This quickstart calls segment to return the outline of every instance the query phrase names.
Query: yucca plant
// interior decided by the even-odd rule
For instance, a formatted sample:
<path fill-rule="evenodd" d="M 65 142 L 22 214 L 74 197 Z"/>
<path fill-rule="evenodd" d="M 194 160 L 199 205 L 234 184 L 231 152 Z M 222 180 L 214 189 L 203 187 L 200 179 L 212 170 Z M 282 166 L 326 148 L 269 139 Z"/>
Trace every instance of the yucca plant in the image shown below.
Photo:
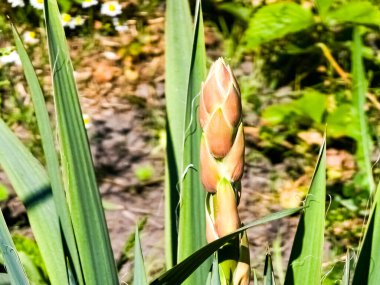
<path fill-rule="evenodd" d="M 188 2 L 184 0 L 168 0 L 167 23 L 167 44 L 172 46 L 167 49 L 168 146 L 167 165 L 167 262 L 169 270 L 150 284 L 249 284 L 250 272 L 247 229 L 303 211 L 297 231 L 285 280 L 285 284 L 320 284 L 325 210 L 325 175 L 326 143 L 322 145 L 309 193 L 303 206 L 274 213 L 244 225 L 240 219 L 237 211 L 240 195 L 240 184 L 244 163 L 244 137 L 239 86 L 230 68 L 221 58 L 213 64 L 206 79 L 206 61 L 201 3 L 197 0 L 193 30 Z M 86 133 L 83 123 L 71 62 L 56 0 L 45 0 L 44 12 L 48 41 L 58 133 L 59 160 L 55 146 L 54 135 L 41 88 L 34 70 L 15 28 L 13 32 L 17 50 L 21 58 L 35 108 L 46 161 L 46 169 L 22 144 L 4 122 L 0 120 L 0 163 L 27 210 L 30 223 L 47 269 L 51 284 L 119 284 L 118 278 L 93 167 Z M 366 232 L 354 274 L 353 284 L 359 284 L 363 280 L 369 284 L 377 284 L 379 271 L 378 238 L 379 227 L 376 210 L 380 195 L 377 191 Z M 9 273 L 3 277 L 12 284 L 29 284 L 28 279 L 18 258 L 7 228 L 0 215 L 0 247 Z M 365 80 L 361 54 L 361 42 L 359 30 L 355 30 L 353 50 L 353 73 L 359 97 L 365 95 Z M 134 284 L 147 284 L 138 232 L 136 229 Z M 265 284 L 274 284 L 273 271 L 270 256 L 266 256 Z M 350 270 L 346 269 L 344 276 L 346 284 L 350 283 Z M 214 263 L 208 258 L 216 252 Z M 176 230 L 177 218 L 179 223 L 177 241 Z M 178 110 L 178 104 L 184 102 L 185 106 Z M 196 120 L 198 107 L 200 118 Z M 179 217 L 175 214 L 178 205 Z M 174 80 L 177 75 L 180 80 Z"/>

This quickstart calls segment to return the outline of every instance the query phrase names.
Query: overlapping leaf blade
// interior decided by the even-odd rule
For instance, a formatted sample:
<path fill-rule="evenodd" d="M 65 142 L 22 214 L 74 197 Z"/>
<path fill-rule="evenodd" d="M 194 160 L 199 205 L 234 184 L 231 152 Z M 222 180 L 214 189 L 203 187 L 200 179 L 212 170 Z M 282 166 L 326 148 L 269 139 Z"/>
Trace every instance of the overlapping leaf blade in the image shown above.
<path fill-rule="evenodd" d="M 66 267 L 61 239 L 61 234 L 59 226 L 58 217 L 52 196 L 50 185 L 47 175 L 44 169 L 41 165 L 23 145 L 0 118 L 0 164 L 6 173 L 12 185 L 18 196 L 24 204 L 27 210 L 28 218 L 36 240 L 39 246 L 41 254 L 46 266 L 51 283 L 55 285 L 66 284 L 67 280 Z"/>
<path fill-rule="evenodd" d="M 64 235 L 65 241 L 70 253 L 70 259 L 73 263 L 75 268 L 75 278 L 79 284 L 83 284 L 83 278 L 72 225 L 70 216 L 66 201 L 65 193 L 57 155 L 55 148 L 54 137 L 50 123 L 50 120 L 41 86 L 40 85 L 33 66 L 22 43 L 21 39 L 14 26 L 12 26 L 13 35 L 15 40 L 16 48 L 21 60 L 23 67 L 25 76 L 29 86 L 39 129 L 45 157 L 47 170 L 51 183 L 53 196 L 62 231 Z"/>
<path fill-rule="evenodd" d="M 146 285 L 148 284 L 147 279 L 144 262 L 141 246 L 138 226 L 136 226 L 135 233 L 135 240 L 134 261 L 134 277 L 133 284 L 136 285 Z"/>
<path fill-rule="evenodd" d="M 99 192 L 96 182 L 95 175 L 86 132 L 83 121 L 71 62 L 59 11 L 56 0 L 44 0 L 44 11 L 48 41 L 50 62 L 52 72 L 57 122 L 59 133 L 59 139 L 65 185 L 68 194 L 68 202 L 70 210 L 85 282 L 87 284 L 118 284 L 117 273 Z"/>
<path fill-rule="evenodd" d="M 206 59 L 201 1 L 197 1 L 195 16 L 194 34 L 189 78 L 188 91 L 186 103 L 184 147 L 183 152 L 183 167 L 181 172 L 184 176 L 181 180 L 179 229 L 178 236 L 178 261 L 181 261 L 206 244 L 205 223 L 205 211 L 204 206 L 205 196 L 205 192 L 201 183 L 199 172 L 200 146 L 201 129 L 197 117 L 198 95 L 200 91 L 201 84 L 206 75 Z M 203 265 L 186 280 L 185 284 L 203 284 L 207 281 L 208 264 Z"/>
<path fill-rule="evenodd" d="M 292 249 L 285 279 L 285 284 L 301 284 L 316 285 L 321 283 L 321 267 L 323 254 L 324 234 L 325 212 L 326 178 L 326 143 L 325 139 L 322 145 L 308 195 L 306 201 L 306 208 L 300 219 Z"/>
<path fill-rule="evenodd" d="M 177 209 L 179 201 L 179 191 L 178 187 L 180 172 L 182 168 L 183 154 L 183 140 L 185 124 L 185 113 L 187 93 L 187 88 L 184 87 L 188 85 L 191 54 L 192 30 L 191 28 L 192 24 L 189 4 L 187 0 L 167 0 L 166 11 L 166 18 L 165 35 L 166 47 L 165 60 L 166 64 L 165 71 L 165 85 L 167 117 L 167 125 L 166 129 L 167 139 L 167 150 L 165 172 L 165 216 L 166 264 L 169 269 L 177 262 L 177 226 L 178 222 Z"/>
<path fill-rule="evenodd" d="M 14 244 L 5 221 L 2 211 L 0 209 L 0 247 L 6 268 L 10 281 L 12 285 L 28 285 L 29 283 Z"/>
<path fill-rule="evenodd" d="M 289 216 L 294 214 L 298 212 L 304 208 L 302 207 L 285 210 L 268 215 L 261 218 L 255 221 L 248 223 L 243 227 L 234 232 L 216 240 L 212 242 L 201 248 L 171 269 L 166 272 L 151 283 L 151 285 L 157 285 L 161 284 L 170 285 L 175 285 L 180 284 L 201 264 L 210 256 L 222 246 L 237 235 L 241 233 L 250 228 L 254 227 Z"/>
<path fill-rule="evenodd" d="M 368 125 L 365 109 L 365 104 L 367 89 L 367 85 L 364 68 L 362 54 L 362 49 L 363 47 L 360 32 L 360 27 L 355 27 L 353 35 L 352 52 L 352 89 L 353 105 L 358 119 L 356 127 L 358 135 L 356 136 L 357 144 L 356 156 L 360 171 L 359 175 L 363 177 L 364 185 L 366 189 L 362 189 L 372 194 L 375 188 L 375 185 L 372 172 L 371 157 L 372 142 L 369 134 Z"/>

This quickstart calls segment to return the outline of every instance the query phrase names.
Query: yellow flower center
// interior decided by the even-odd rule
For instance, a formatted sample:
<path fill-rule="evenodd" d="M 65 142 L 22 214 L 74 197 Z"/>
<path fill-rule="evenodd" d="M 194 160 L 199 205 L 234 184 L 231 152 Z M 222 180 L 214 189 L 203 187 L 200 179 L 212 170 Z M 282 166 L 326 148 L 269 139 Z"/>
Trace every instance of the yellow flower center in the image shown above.
<path fill-rule="evenodd" d="M 71 16 L 68 14 L 63 14 L 62 17 L 63 22 L 67 23 L 71 21 Z"/>
<path fill-rule="evenodd" d="M 116 8 L 114 4 L 109 4 L 109 11 L 113 12 L 114 10 L 115 12 Z"/>
<path fill-rule="evenodd" d="M 38 5 L 39 4 L 43 4 L 43 1 L 45 0 L 37 0 Z"/>
<path fill-rule="evenodd" d="M 30 32 L 29 33 L 29 37 L 34 39 L 35 37 L 36 39 L 36 33 L 32 31 Z"/>

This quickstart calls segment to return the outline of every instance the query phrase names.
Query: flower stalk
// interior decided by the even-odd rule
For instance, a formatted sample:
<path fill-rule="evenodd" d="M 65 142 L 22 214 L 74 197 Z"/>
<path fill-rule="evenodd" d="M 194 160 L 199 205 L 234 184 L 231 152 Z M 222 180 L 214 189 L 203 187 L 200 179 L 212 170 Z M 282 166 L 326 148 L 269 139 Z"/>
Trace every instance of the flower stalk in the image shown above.
<path fill-rule="evenodd" d="M 203 130 L 200 149 L 201 163 L 201 179 L 205 189 L 208 193 L 206 197 L 206 236 L 209 243 L 236 230 L 242 226 L 238 213 L 241 185 L 240 181 L 243 174 L 244 164 L 244 152 L 245 146 L 242 119 L 242 111 L 240 91 L 238 84 L 230 68 L 220 57 L 212 66 L 206 80 L 202 85 L 200 97 L 199 116 L 200 123 Z M 234 239 L 222 247 L 217 253 L 218 259 L 221 284 L 227 284 L 239 285 L 249 284 L 250 267 L 248 241 L 245 231 L 241 236 Z"/>

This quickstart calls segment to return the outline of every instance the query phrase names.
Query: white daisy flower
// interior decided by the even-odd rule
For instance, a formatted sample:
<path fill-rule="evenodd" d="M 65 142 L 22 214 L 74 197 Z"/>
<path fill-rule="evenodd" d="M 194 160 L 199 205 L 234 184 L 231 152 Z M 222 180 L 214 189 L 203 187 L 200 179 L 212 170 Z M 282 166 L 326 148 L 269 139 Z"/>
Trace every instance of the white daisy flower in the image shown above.
<path fill-rule="evenodd" d="M 21 61 L 19 56 L 17 52 L 16 51 L 12 51 L 11 53 L 1 56 L 0 57 L 0 65 L 12 64 L 13 63 L 20 66 L 21 65 Z"/>
<path fill-rule="evenodd" d="M 44 0 L 30 0 L 30 4 L 35 8 L 39 10 L 43 10 L 44 4 Z"/>
<path fill-rule="evenodd" d="M 91 119 L 89 115 L 85 113 L 83 113 L 82 116 L 84 124 L 86 129 L 89 129 L 92 125 Z"/>
<path fill-rule="evenodd" d="M 38 43 L 39 41 L 39 39 L 37 37 L 36 32 L 32 31 L 27 31 L 23 33 L 23 40 L 25 44 L 29 44 L 33 45 Z"/>
<path fill-rule="evenodd" d="M 62 13 L 61 16 L 62 26 L 65 27 L 71 27 L 69 28 L 74 29 L 75 27 L 75 22 L 74 24 L 73 19 L 71 15 L 67 13 Z"/>
<path fill-rule="evenodd" d="M 83 17 L 79 15 L 77 16 L 73 19 L 72 18 L 72 22 L 73 22 L 75 26 L 82 26 L 85 22 L 85 18 L 83 18 Z"/>
<path fill-rule="evenodd" d="M 98 4 L 98 0 L 83 0 L 82 4 L 82 8 L 88 8 L 92 6 L 94 6 Z"/>
<path fill-rule="evenodd" d="M 8 3 L 12 5 L 11 6 L 12 8 L 19 7 L 24 7 L 25 5 L 24 1 L 22 0 L 8 0 Z"/>
<path fill-rule="evenodd" d="M 101 14 L 109 16 L 114 17 L 121 14 L 122 12 L 122 8 L 120 4 L 116 1 L 110 1 L 103 4 L 102 3 L 101 10 Z"/>

